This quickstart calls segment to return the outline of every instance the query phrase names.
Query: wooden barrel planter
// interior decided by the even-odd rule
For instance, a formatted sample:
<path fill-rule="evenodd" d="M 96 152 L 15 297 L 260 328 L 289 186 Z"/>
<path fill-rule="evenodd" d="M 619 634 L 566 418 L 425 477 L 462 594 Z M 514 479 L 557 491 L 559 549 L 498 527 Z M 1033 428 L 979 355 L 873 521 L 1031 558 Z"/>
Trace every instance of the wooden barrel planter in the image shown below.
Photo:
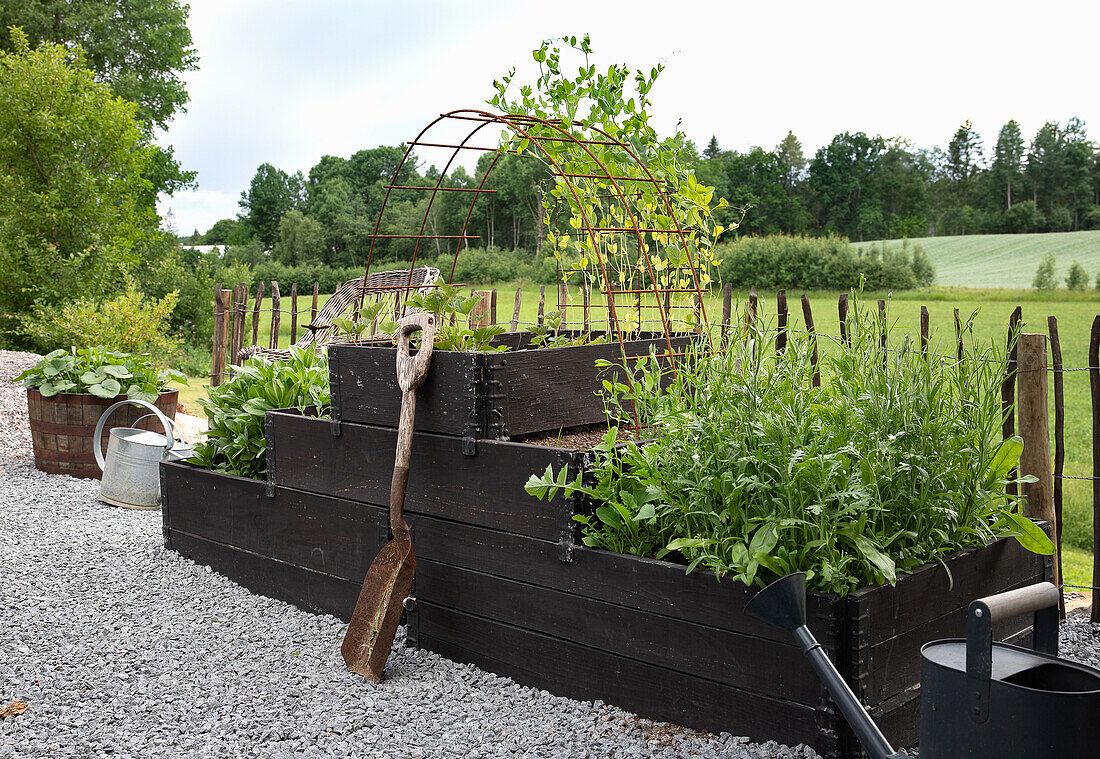
<path fill-rule="evenodd" d="M 35 464 L 39 470 L 54 474 L 66 474 L 74 477 L 99 479 L 102 473 L 95 459 L 93 437 L 98 419 L 112 403 L 126 399 L 124 394 L 108 400 L 89 393 L 76 394 L 62 393 L 49 397 L 42 396 L 36 388 L 27 390 L 29 418 Z M 147 411 L 135 405 L 128 405 L 115 411 L 103 432 L 100 443 L 105 446 L 110 427 L 131 426 Z M 171 420 L 175 418 L 179 391 L 172 389 L 161 394 L 154 405 Z M 141 428 L 162 432 L 159 421 L 151 417 L 138 424 Z"/>

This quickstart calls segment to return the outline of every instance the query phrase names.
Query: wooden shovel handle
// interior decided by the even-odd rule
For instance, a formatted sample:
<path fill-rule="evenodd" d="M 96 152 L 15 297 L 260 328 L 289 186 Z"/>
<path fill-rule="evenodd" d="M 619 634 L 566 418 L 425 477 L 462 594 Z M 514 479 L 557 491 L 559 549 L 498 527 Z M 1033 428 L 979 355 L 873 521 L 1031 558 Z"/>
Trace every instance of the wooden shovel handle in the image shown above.
<path fill-rule="evenodd" d="M 425 381 L 429 369 L 435 330 L 435 315 L 427 312 L 422 312 L 404 317 L 400 320 L 397 332 L 398 347 L 397 358 L 397 371 L 398 383 L 402 390 L 402 397 L 394 471 L 391 483 L 390 506 L 390 523 L 395 539 L 408 539 L 408 528 L 403 517 L 403 505 L 407 486 L 416 400 L 416 391 Z M 415 356 L 409 356 L 409 343 L 411 335 L 418 331 L 423 332 L 420 348 Z"/>

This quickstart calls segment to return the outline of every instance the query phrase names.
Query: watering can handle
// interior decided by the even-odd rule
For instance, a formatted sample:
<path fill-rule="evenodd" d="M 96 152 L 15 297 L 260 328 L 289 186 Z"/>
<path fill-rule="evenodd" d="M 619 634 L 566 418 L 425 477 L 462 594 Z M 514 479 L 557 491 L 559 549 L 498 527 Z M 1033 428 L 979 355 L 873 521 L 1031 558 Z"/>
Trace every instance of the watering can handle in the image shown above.
<path fill-rule="evenodd" d="M 1051 583 L 1043 582 L 975 600 L 970 605 L 967 618 L 966 659 L 967 686 L 971 697 L 970 716 L 975 723 L 984 723 L 988 718 L 989 681 L 992 675 L 992 626 L 994 622 L 1031 612 L 1034 613 L 1033 634 L 1034 650 L 1056 657 L 1058 648 L 1058 613 L 1059 589 Z"/>
<path fill-rule="evenodd" d="M 105 460 L 101 448 L 101 436 L 107 419 L 119 407 L 130 404 L 143 406 L 153 412 L 162 423 L 167 441 L 164 453 L 167 454 L 172 448 L 175 442 L 173 433 L 168 420 L 159 409 L 147 402 L 139 399 L 126 399 L 109 406 L 98 420 L 93 437 L 93 447 L 96 460 L 101 470 L 105 470 Z"/>
<path fill-rule="evenodd" d="M 175 439 L 181 442 L 185 442 L 183 434 L 175 421 L 169 417 L 164 417 L 169 423 L 175 435 Z M 131 426 L 131 428 L 135 428 L 141 421 L 155 415 L 150 413 L 151 414 L 146 414 L 138 418 Z"/>

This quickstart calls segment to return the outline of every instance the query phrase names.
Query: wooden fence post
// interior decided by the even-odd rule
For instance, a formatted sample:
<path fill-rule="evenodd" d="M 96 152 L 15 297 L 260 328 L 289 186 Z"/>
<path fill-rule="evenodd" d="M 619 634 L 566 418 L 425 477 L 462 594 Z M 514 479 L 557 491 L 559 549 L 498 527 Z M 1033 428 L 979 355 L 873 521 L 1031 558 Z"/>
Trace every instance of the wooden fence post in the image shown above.
<path fill-rule="evenodd" d="M 522 294 L 522 288 L 517 288 L 515 296 L 513 314 L 510 326 L 510 331 L 515 333 L 518 329 L 520 315 Z"/>
<path fill-rule="evenodd" d="M 809 300 L 807 294 L 801 295 L 801 302 L 807 331 L 810 337 L 812 347 L 811 358 L 811 363 L 813 371 L 812 384 L 813 387 L 820 387 L 820 375 L 818 367 L 818 349 L 813 317 Z"/>
<path fill-rule="evenodd" d="M 1019 331 L 1019 325 L 1021 318 L 1021 306 L 1016 306 L 1011 315 L 1008 329 L 1007 346 L 1007 361 L 1006 374 L 1001 387 L 1003 423 L 1003 438 L 1007 439 L 1015 435 L 1015 429 L 1013 415 L 1014 395 L 1016 387 L 1016 379 L 1015 375 L 1017 367 L 1018 345 L 1014 338 Z M 1017 496 L 1017 485 L 1010 481 L 1015 479 L 1015 468 L 1009 474 L 1010 483 L 1006 491 L 1012 496 Z M 1045 367 L 1045 345 L 1044 347 L 1044 369 Z"/>
<path fill-rule="evenodd" d="M 545 285 L 540 286 L 538 305 L 537 322 L 538 326 L 542 326 L 544 324 L 545 316 Z"/>
<path fill-rule="evenodd" d="M 319 296 L 319 281 L 314 282 L 312 294 L 312 302 L 310 316 L 310 324 L 312 325 L 315 321 L 318 310 Z"/>
<path fill-rule="evenodd" d="M 885 370 L 887 366 L 887 325 L 886 302 L 881 299 L 877 301 L 879 317 L 879 325 L 880 335 L 879 346 L 881 351 L 882 365 Z"/>
<path fill-rule="evenodd" d="M 849 297 L 848 293 L 844 293 L 839 296 L 838 305 L 838 311 L 840 335 L 842 343 L 850 346 L 851 342 L 848 327 Z"/>
<path fill-rule="evenodd" d="M 780 289 L 777 294 L 778 329 L 776 338 L 775 349 L 777 354 L 783 353 L 786 346 L 787 338 L 788 309 L 785 289 Z"/>
<path fill-rule="evenodd" d="M 930 318 L 927 306 L 922 305 L 920 315 L 920 349 L 922 358 L 926 360 L 930 360 L 928 354 L 928 344 L 930 324 Z"/>
<path fill-rule="evenodd" d="M 1019 426 L 1024 445 L 1020 463 L 1021 474 L 1036 476 L 1037 482 L 1023 484 L 1023 495 L 1026 500 L 1022 508 L 1022 515 L 1048 521 L 1056 546 L 1058 541 L 1053 495 L 1053 480 L 1050 454 L 1049 433 L 1047 362 L 1047 336 L 1043 334 L 1021 334 L 1016 344 L 1018 348 L 1018 400 Z M 1056 555 L 1054 569 L 1054 584 L 1061 586 L 1061 579 Z"/>
<path fill-rule="evenodd" d="M 220 283 L 215 286 L 215 299 L 214 312 L 215 320 L 212 349 L 212 355 L 211 386 L 219 386 L 223 380 L 225 368 L 225 357 L 229 311 L 231 290 L 222 289 Z"/>
<path fill-rule="evenodd" d="M 479 298 L 470 314 L 469 321 L 469 327 L 473 329 L 490 325 L 490 303 L 492 295 L 491 291 L 484 290 L 474 291 L 474 295 Z"/>
<path fill-rule="evenodd" d="M 297 320 L 298 316 L 297 299 L 297 286 L 294 282 L 291 286 L 291 326 L 290 345 L 294 345 L 297 341 Z"/>
<path fill-rule="evenodd" d="M 272 300 L 270 340 L 269 345 L 271 349 L 278 349 L 279 335 L 279 331 L 281 315 L 280 311 L 281 303 L 279 287 L 277 281 L 271 281 L 271 294 Z"/>
<path fill-rule="evenodd" d="M 243 326 L 240 322 L 240 316 L 242 312 L 242 286 L 238 284 L 233 286 L 232 291 L 231 315 L 229 325 L 229 335 L 227 347 L 227 363 L 234 364 L 239 345 L 243 339 Z"/>
<path fill-rule="evenodd" d="M 727 348 L 728 344 L 732 313 L 732 283 L 725 283 L 723 287 L 721 335 L 721 345 L 723 350 Z"/>
<path fill-rule="evenodd" d="M 585 280 L 582 285 L 583 326 L 583 330 L 586 334 L 591 332 L 591 315 L 590 310 L 591 290 L 589 282 Z"/>
<path fill-rule="evenodd" d="M 1062 572 L 1063 496 L 1063 480 L 1065 454 L 1064 431 L 1064 420 L 1065 414 L 1064 401 L 1063 364 L 1056 316 L 1048 316 L 1048 331 L 1050 339 L 1054 386 L 1055 430 L 1055 456 L 1053 477 L 1055 522 L 1057 539 L 1057 571 L 1061 577 Z M 1064 618 L 1064 607 L 1062 613 Z"/>
<path fill-rule="evenodd" d="M 490 324 L 495 326 L 498 322 L 497 317 L 497 288 L 492 288 L 490 292 Z"/>
<path fill-rule="evenodd" d="M 259 317 L 264 294 L 264 283 L 261 281 L 258 285 L 257 293 L 252 316 L 252 346 L 258 345 L 258 341 Z"/>
<path fill-rule="evenodd" d="M 1092 451 L 1093 471 L 1092 475 L 1093 497 L 1093 566 L 1092 583 L 1093 587 L 1100 587 L 1100 561 L 1096 561 L 1100 553 L 1100 519 L 1100 314 L 1097 314 L 1092 324 L 1088 359 L 1092 407 Z M 1093 624 L 1100 623 L 1100 604 L 1096 599 L 1095 589 L 1090 620 Z"/>

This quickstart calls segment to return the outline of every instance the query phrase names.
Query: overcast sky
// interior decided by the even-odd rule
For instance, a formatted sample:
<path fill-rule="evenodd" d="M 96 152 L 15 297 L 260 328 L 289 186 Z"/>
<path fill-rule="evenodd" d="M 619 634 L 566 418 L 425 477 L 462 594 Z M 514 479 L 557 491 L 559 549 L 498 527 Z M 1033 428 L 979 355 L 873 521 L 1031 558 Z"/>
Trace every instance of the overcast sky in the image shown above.
<path fill-rule="evenodd" d="M 172 210 L 178 231 L 206 230 L 218 219 L 236 216 L 239 196 L 261 163 L 304 173 L 325 153 L 347 157 L 357 150 L 409 141 L 437 114 L 454 108 L 479 107 L 493 94 L 491 82 L 513 66 L 532 73 L 530 51 L 545 37 L 590 33 L 598 66 L 618 62 L 648 69 L 659 61 L 667 66 L 652 94 L 657 131 L 670 134 L 677 124 L 702 148 L 713 133 L 724 149 L 773 148 L 790 129 L 801 139 L 807 157 L 842 130 L 907 137 L 917 146 L 946 145 L 960 123 L 970 118 L 990 153 L 1001 125 L 1015 117 L 1028 141 L 1044 121 L 1080 116 L 1100 139 L 1100 101 L 1095 88 L 1095 54 L 1100 2 L 850 2 L 712 1 L 554 2 L 317 0 L 191 0 L 190 26 L 201 68 L 185 77 L 191 101 L 160 141 L 173 145 L 184 167 L 198 172 L 198 189 L 164 199 L 160 211 Z"/>

